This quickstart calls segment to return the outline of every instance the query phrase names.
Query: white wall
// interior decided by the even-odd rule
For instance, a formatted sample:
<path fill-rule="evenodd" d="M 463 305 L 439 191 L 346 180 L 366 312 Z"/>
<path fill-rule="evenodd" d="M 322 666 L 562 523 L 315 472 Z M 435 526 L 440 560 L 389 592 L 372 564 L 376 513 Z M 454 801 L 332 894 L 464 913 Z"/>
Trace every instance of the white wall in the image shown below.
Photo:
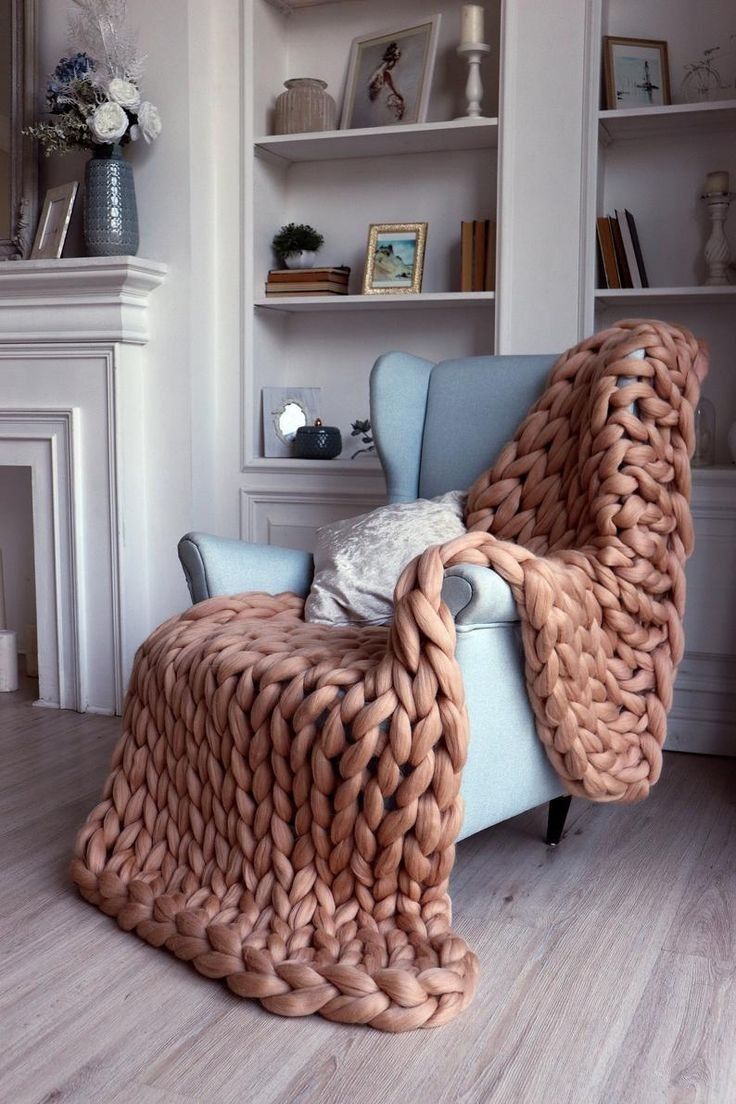
<path fill-rule="evenodd" d="M 160 108 L 164 132 L 150 148 L 140 141 L 125 152 L 134 170 L 140 227 L 140 255 L 167 263 L 170 275 L 151 301 L 153 332 L 147 351 L 144 415 L 147 485 L 141 494 L 147 514 L 151 627 L 188 604 L 188 595 L 176 556 L 177 539 L 190 528 L 237 533 L 237 487 L 239 440 L 239 212 L 237 199 L 239 176 L 239 0 L 154 0 L 128 0 L 128 27 L 136 30 L 146 59 L 143 94 Z M 42 82 L 68 48 L 67 21 L 71 5 L 54 0 L 39 0 L 40 68 Z M 72 179 L 83 180 L 86 154 L 43 160 L 41 190 Z M 83 255 L 80 195 L 64 255 Z M 230 472 L 230 484 L 221 473 Z"/>
<path fill-rule="evenodd" d="M 25 653 L 25 627 L 35 623 L 36 617 L 34 578 L 34 555 L 31 472 L 31 467 L 0 465 L 0 548 L 3 560 L 6 619 L 5 627 L 16 630 L 18 637 L 18 651 Z"/>

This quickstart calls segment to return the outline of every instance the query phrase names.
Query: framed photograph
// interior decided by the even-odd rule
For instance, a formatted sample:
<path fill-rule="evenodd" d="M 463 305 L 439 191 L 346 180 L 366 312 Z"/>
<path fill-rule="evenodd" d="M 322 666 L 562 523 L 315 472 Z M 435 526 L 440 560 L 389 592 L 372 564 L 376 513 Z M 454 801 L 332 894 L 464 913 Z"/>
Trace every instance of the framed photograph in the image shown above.
<path fill-rule="evenodd" d="M 667 105 L 671 103 L 667 43 L 659 40 L 632 39 L 608 36 L 604 38 L 604 49 L 603 53 L 606 107 L 610 109 Z"/>
<path fill-rule="evenodd" d="M 441 16 L 436 14 L 425 21 L 403 29 L 358 37 L 352 42 L 341 123 L 341 129 L 362 128 L 425 122 L 435 61 Z"/>
<path fill-rule="evenodd" d="M 369 229 L 368 247 L 363 285 L 363 294 L 384 294 L 417 293 L 421 291 L 428 223 L 408 223 L 404 224 L 372 224 Z"/>
<path fill-rule="evenodd" d="M 303 426 L 312 425 L 320 415 L 321 388 L 277 388 L 262 388 L 262 399 L 264 451 L 264 457 L 289 457 L 293 455 L 293 446 L 297 429 Z"/>
<path fill-rule="evenodd" d="M 31 259 L 48 258 L 61 258 L 78 187 L 77 181 L 47 190 L 31 254 Z"/>

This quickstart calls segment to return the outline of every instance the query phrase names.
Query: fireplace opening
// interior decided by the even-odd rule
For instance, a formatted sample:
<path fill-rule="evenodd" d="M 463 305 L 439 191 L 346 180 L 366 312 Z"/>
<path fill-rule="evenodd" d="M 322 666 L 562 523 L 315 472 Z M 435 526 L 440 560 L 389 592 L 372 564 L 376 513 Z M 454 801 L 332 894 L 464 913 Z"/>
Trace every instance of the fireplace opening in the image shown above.
<path fill-rule="evenodd" d="M 20 678 L 38 679 L 36 631 L 36 586 L 35 579 L 32 470 L 28 465 L 0 465 L 0 629 L 9 630 L 15 634 L 15 649 L 18 654 L 18 673 Z M 0 664 L 8 661 L 5 649 L 0 656 Z M 0 686 L 8 686 L 3 680 L 4 672 L 0 669 Z M 13 645 L 10 639 L 5 647 Z"/>

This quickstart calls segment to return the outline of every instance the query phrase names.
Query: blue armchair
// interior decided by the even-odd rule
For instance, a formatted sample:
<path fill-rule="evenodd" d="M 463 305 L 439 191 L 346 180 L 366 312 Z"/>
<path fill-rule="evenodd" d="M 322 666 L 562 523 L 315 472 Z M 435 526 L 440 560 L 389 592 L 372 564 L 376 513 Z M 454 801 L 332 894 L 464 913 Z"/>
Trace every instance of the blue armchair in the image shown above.
<path fill-rule="evenodd" d="M 386 475 L 389 501 L 409 501 L 467 487 L 493 460 L 541 392 L 555 358 L 550 356 L 477 357 L 435 364 L 405 353 L 382 355 L 373 368 L 370 383 L 371 418 L 377 450 Z M 554 845 L 560 840 L 570 802 L 538 739 L 525 685 L 518 613 L 509 586 L 490 568 L 460 564 L 446 571 L 443 594 L 457 626 L 457 654 L 465 683 L 471 738 L 462 787 L 466 811 L 460 839 L 543 803 L 550 802 L 546 842 Z M 218 594 L 253 591 L 308 593 L 313 571 L 312 558 L 308 553 L 190 533 L 179 542 L 179 555 L 194 603 Z"/>

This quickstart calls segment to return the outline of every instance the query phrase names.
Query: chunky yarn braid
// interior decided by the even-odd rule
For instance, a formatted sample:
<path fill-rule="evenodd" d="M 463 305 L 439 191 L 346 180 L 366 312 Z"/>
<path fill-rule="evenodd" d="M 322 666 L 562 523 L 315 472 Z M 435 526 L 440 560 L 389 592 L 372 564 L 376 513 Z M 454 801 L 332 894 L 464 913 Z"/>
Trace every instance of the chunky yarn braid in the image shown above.
<path fill-rule="evenodd" d="M 395 1031 L 443 1025 L 471 1001 L 479 972 L 476 956 L 452 929 L 448 885 L 462 813 L 460 782 L 469 739 L 462 681 L 455 657 L 455 626 L 441 596 L 445 567 L 464 561 L 490 566 L 509 582 L 520 611 L 529 692 L 541 741 L 570 792 L 601 801 L 640 799 L 659 775 L 673 676 L 683 650 L 684 562 L 692 547 L 689 499 L 694 410 L 706 357 L 690 333 L 660 322 L 624 322 L 577 346 L 557 361 L 548 388 L 490 469 L 468 495 L 468 534 L 427 551 L 406 567 L 395 589 L 395 617 L 389 629 L 305 625 L 302 600 L 293 595 L 248 594 L 203 602 L 158 628 L 138 651 L 125 708 L 122 733 L 102 799 L 79 834 L 71 873 L 83 896 L 154 946 L 164 946 L 208 977 L 225 979 L 231 990 L 287 1017 L 318 1013 L 331 1020 Z"/>

